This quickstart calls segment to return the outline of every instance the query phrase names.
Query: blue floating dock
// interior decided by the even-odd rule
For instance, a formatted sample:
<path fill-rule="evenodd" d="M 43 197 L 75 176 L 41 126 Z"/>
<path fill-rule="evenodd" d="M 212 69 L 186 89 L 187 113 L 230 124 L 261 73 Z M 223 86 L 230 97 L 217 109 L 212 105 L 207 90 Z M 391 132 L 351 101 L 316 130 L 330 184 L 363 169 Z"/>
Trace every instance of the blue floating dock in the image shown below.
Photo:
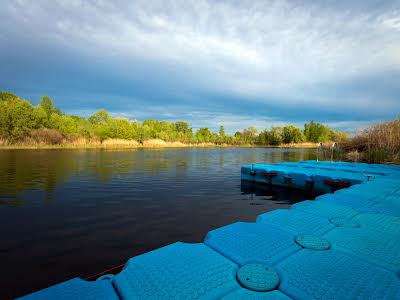
<path fill-rule="evenodd" d="M 267 224 L 278 228 L 282 230 L 295 235 L 302 234 L 316 234 L 321 235 L 334 228 L 335 226 L 326 218 L 316 215 L 306 213 L 300 210 L 291 209 L 289 210 L 278 209 L 271 212 L 266 213 L 258 216 L 256 221 L 259 223 Z"/>
<path fill-rule="evenodd" d="M 19 299 L 30 300 L 69 300 L 73 299 L 92 300 L 104 299 L 105 300 L 118 300 L 119 298 L 116 293 L 110 281 L 106 280 L 101 280 L 92 282 L 83 280 L 79 278 L 75 278 L 56 285 L 31 294 Z"/>
<path fill-rule="evenodd" d="M 301 249 L 294 241 L 295 237 L 294 235 L 268 225 L 260 223 L 246 223 L 238 222 L 209 232 L 206 237 L 204 243 L 231 260 L 242 266 L 249 263 L 260 263 L 268 265 L 272 265 L 296 251 Z"/>
<path fill-rule="evenodd" d="M 375 264 L 397 273 L 400 271 L 400 237 L 387 234 L 383 234 L 380 232 L 374 231 L 364 228 L 354 228 L 338 227 L 323 236 L 330 244 L 332 249 L 336 249 L 340 251 Z"/>
<path fill-rule="evenodd" d="M 122 272 L 116 275 L 113 284 L 121 299 L 169 299 L 173 298 L 190 299 L 195 299 L 207 297 L 213 299 L 217 299 L 226 295 L 235 289 L 239 289 L 240 285 L 235 278 L 238 267 L 236 264 L 203 244 L 192 244 L 176 243 L 157 250 L 135 257 L 129 260 Z"/>
<path fill-rule="evenodd" d="M 353 220 L 359 223 L 361 227 L 366 228 L 371 230 L 389 234 L 400 235 L 400 217 L 396 217 L 382 214 L 373 214 L 364 213 L 354 216 Z"/>
<path fill-rule="evenodd" d="M 306 300 L 313 299 L 399 299 L 400 295 L 400 285 L 399 280 L 395 273 L 386 270 L 361 260 L 349 256 L 343 253 L 333 249 L 325 250 L 314 250 L 304 249 L 283 260 L 276 268 L 282 278 L 278 289 L 294 299 Z"/>
<path fill-rule="evenodd" d="M 259 215 L 254 223 L 239 222 L 210 231 L 202 243 L 196 244 L 175 243 L 130 259 L 120 273 L 113 276 L 104 276 L 96 281 L 86 281 L 76 278 L 20 298 L 25 300 L 58 299 L 108 299 L 112 300 L 149 299 L 221 299 L 228 300 L 261 299 L 400 299 L 400 166 L 375 165 L 359 163 L 303 161 L 295 163 L 259 164 L 242 166 L 241 171 L 242 180 L 326 193 L 316 198 L 292 205 L 290 209 L 280 209 Z"/>

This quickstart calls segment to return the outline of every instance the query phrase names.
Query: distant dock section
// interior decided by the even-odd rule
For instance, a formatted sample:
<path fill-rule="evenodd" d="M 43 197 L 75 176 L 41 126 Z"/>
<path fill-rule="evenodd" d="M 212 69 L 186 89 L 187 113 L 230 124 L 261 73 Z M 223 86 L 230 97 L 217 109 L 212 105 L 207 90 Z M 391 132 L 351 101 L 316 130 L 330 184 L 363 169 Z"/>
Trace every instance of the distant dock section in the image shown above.
<path fill-rule="evenodd" d="M 334 192 L 342 188 L 347 188 L 354 185 L 380 178 L 389 179 L 399 178 L 400 174 L 400 167 L 396 166 L 372 165 L 357 163 L 314 161 L 302 161 L 300 162 L 285 162 L 273 164 L 255 164 L 242 166 L 241 171 L 241 178 L 244 180 L 281 186 L 310 190 L 321 193 L 329 193 Z"/>
<path fill-rule="evenodd" d="M 25 300 L 36 299 L 192 299 L 337 299 L 400 299 L 400 166 L 337 162 L 303 161 L 294 163 L 258 164 L 248 165 L 241 167 L 241 179 L 246 181 L 304 189 L 325 194 L 312 201 L 305 201 L 292 205 L 290 209 L 279 209 L 259 215 L 254 223 L 239 222 L 210 231 L 205 238 L 203 243 L 189 244 L 178 242 L 136 257 L 129 259 L 120 273 L 105 275 L 94 281 L 86 281 L 76 278 L 21 298 Z"/>

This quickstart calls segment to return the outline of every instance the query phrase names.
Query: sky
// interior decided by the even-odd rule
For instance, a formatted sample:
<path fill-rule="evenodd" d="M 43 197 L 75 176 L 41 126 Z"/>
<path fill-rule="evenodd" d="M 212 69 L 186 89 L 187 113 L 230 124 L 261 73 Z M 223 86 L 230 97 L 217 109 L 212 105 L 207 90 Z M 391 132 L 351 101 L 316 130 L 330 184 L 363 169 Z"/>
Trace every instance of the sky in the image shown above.
<path fill-rule="evenodd" d="M 312 119 L 350 133 L 370 123 L 392 119 L 400 115 L 400 0 L 392 1 L 305 1 L 239 1 L 201 0 L 169 1 L 116 1 L 0 0 L 0 90 L 10 91 L 36 104 L 41 95 L 49 95 L 64 113 L 86 116 L 101 108 L 107 109 L 115 116 L 138 120 L 150 118 L 172 121 L 182 120 L 190 123 L 194 128 L 207 127 L 215 130 L 222 124 L 229 133 L 250 126 L 260 129 L 291 123 L 300 126 Z"/>

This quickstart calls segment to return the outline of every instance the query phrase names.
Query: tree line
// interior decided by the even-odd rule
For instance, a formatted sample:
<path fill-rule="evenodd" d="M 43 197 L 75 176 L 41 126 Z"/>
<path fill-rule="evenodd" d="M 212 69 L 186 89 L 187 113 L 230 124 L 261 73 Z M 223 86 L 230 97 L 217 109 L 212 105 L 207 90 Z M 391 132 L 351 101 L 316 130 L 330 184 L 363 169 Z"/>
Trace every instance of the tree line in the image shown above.
<path fill-rule="evenodd" d="M 97 111 L 87 118 L 62 113 L 48 96 L 42 96 L 36 107 L 26 100 L 21 99 L 16 95 L 6 92 L 0 92 L 0 138 L 11 143 L 22 142 L 27 139 L 42 143 L 57 144 L 66 141 L 72 142 L 80 137 L 89 140 L 123 139 L 141 142 L 152 139 L 160 139 L 166 142 L 201 143 L 229 144 L 234 145 L 252 144 L 259 145 L 276 145 L 307 142 L 341 141 L 347 138 L 347 134 L 332 129 L 325 125 L 312 121 L 304 125 L 304 130 L 292 125 L 270 128 L 260 132 L 254 127 L 250 127 L 231 135 L 226 133 L 224 127 L 220 126 L 218 132 L 214 132 L 206 127 L 195 130 L 186 122 L 180 121 L 172 122 L 149 119 L 142 122 L 129 120 L 125 118 L 114 118 L 106 110 L 102 109 Z"/>

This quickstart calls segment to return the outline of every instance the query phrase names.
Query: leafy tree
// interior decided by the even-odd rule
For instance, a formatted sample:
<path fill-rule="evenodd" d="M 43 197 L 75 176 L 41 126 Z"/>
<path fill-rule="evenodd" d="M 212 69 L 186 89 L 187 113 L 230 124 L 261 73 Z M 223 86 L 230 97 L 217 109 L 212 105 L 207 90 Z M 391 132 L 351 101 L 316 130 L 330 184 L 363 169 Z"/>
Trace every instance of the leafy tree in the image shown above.
<path fill-rule="evenodd" d="M 31 104 L 25 100 L 22 100 L 18 98 L 13 98 L 6 101 L 0 102 L 0 135 L 5 138 L 13 140 L 23 137 L 29 130 L 38 127 L 37 121 L 35 117 L 34 110 Z"/>
<path fill-rule="evenodd" d="M 243 134 L 239 131 L 236 131 L 234 135 L 234 136 L 236 139 L 240 139 L 242 135 Z"/>
<path fill-rule="evenodd" d="M 4 91 L 0 91 L 0 102 L 2 101 L 6 101 L 15 100 L 19 99 L 19 97 L 11 93 Z"/>
<path fill-rule="evenodd" d="M 279 145 L 283 143 L 283 131 L 282 127 L 272 127 L 270 131 L 268 132 L 267 139 L 269 145 Z"/>
<path fill-rule="evenodd" d="M 179 121 L 178 120 L 175 124 L 175 127 L 177 132 L 182 132 L 180 133 L 186 134 L 192 131 L 187 122 Z"/>
<path fill-rule="evenodd" d="M 196 134 L 195 134 L 197 142 L 199 143 L 206 142 L 210 142 L 211 138 L 211 133 L 209 129 L 207 128 L 199 128 L 201 129 L 197 130 Z"/>
<path fill-rule="evenodd" d="M 93 114 L 88 118 L 89 122 L 93 124 L 103 124 L 107 123 L 111 120 L 111 116 L 110 115 L 106 110 L 102 109 L 100 110 L 99 110 Z"/>
<path fill-rule="evenodd" d="M 137 121 L 135 121 L 131 123 L 131 125 L 134 135 L 134 139 L 138 141 L 139 142 L 143 142 L 145 140 L 143 127 L 141 122 Z"/>
<path fill-rule="evenodd" d="M 220 138 L 223 138 L 221 139 L 225 138 L 226 135 L 225 132 L 224 126 L 221 125 L 219 128 L 219 134 Z"/>
<path fill-rule="evenodd" d="M 257 134 L 258 134 L 258 130 L 254 127 L 251 127 L 244 129 L 242 133 L 241 134 L 241 140 L 245 143 L 251 144 L 256 142 Z"/>
<path fill-rule="evenodd" d="M 38 106 L 35 106 L 33 110 L 33 118 L 35 123 L 34 128 L 39 128 L 44 127 L 48 125 L 48 121 L 46 112 L 45 111 L 42 107 Z"/>
<path fill-rule="evenodd" d="M 78 137 L 80 134 L 76 120 L 73 118 L 68 116 L 56 114 L 52 114 L 50 118 L 49 124 L 51 128 L 57 129 L 63 136 L 68 137 Z"/>
<path fill-rule="evenodd" d="M 175 123 L 175 127 L 177 132 L 177 135 L 180 141 L 183 142 L 191 142 L 193 138 L 193 132 L 188 123 L 180 121 L 179 121 Z"/>
<path fill-rule="evenodd" d="M 349 135 L 347 133 L 339 131 L 333 130 L 331 130 L 330 135 L 330 140 L 336 142 L 340 143 L 347 142 L 349 139 Z"/>
<path fill-rule="evenodd" d="M 216 132 L 211 132 L 210 141 L 210 142 L 215 143 L 216 143 L 220 142 L 220 138 L 219 134 L 215 133 Z"/>
<path fill-rule="evenodd" d="M 268 141 L 268 134 L 269 134 L 268 130 L 264 129 L 266 130 L 261 131 L 259 135 L 258 136 L 257 140 L 257 144 L 263 145 L 267 145 Z"/>
<path fill-rule="evenodd" d="M 115 129 L 112 128 L 112 122 L 113 120 L 111 116 L 106 110 L 102 109 L 92 114 L 88 119 L 88 121 L 92 124 L 93 132 L 94 136 L 98 137 L 101 141 L 106 140 L 104 139 L 115 137 Z"/>
<path fill-rule="evenodd" d="M 46 113 L 48 121 L 50 118 L 53 113 L 60 114 L 61 114 L 60 110 L 56 108 L 53 104 L 52 100 L 47 96 L 45 95 L 44 97 L 43 95 L 39 101 L 38 106 L 42 108 Z"/>
<path fill-rule="evenodd" d="M 299 128 L 292 125 L 286 125 L 288 126 L 284 126 L 283 129 L 282 135 L 283 143 L 287 144 L 292 143 L 300 143 L 304 141 L 304 136 L 302 132 Z"/>
<path fill-rule="evenodd" d="M 304 135 L 307 141 L 312 142 L 324 142 L 329 141 L 331 132 L 330 128 L 317 122 L 311 121 L 311 122 L 304 125 Z"/>
<path fill-rule="evenodd" d="M 76 125 L 78 133 L 78 137 L 91 138 L 94 136 L 92 124 L 88 121 L 88 119 L 81 117 L 72 115 L 71 117 L 74 121 Z"/>
<path fill-rule="evenodd" d="M 111 121 L 110 130 L 110 134 L 112 138 L 117 138 L 130 140 L 134 139 L 135 135 L 134 129 L 128 120 L 124 118 L 116 118 Z"/>

